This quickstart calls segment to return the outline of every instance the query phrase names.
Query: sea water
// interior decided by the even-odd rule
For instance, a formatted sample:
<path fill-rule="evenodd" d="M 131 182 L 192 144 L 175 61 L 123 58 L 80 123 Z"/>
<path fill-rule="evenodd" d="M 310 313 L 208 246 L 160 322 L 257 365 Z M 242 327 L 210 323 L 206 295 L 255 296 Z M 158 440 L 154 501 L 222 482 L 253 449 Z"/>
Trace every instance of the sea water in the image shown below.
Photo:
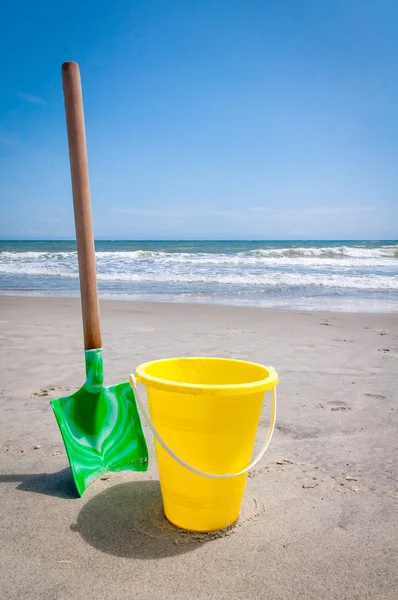
<path fill-rule="evenodd" d="M 398 312 L 398 241 L 271 241 L 98 241 L 95 246 L 100 297 L 125 300 L 215 303 L 220 304 L 292 308 L 304 310 L 383 311 Z M 0 294 L 46 296 L 79 296 L 77 253 L 75 242 L 69 241 L 0 242 Z"/>

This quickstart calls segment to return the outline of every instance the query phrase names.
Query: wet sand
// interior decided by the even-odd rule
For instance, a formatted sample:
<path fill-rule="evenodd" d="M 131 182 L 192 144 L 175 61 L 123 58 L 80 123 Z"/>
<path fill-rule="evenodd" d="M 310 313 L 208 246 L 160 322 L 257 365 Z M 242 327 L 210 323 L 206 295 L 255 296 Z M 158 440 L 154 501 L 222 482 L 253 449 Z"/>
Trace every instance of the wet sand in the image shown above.
<path fill-rule="evenodd" d="M 95 481 L 81 499 L 76 497 L 60 435 L 48 399 L 75 391 L 84 381 L 80 304 L 76 299 L 0 298 L 1 368 L 0 401 L 0 520 L 1 524 L 0 573 L 3 600 L 46 599 L 160 600 L 171 598 L 178 600 L 322 599 L 396 599 L 398 587 L 398 404 L 398 317 L 392 314 L 303 313 L 291 311 L 210 306 L 101 302 L 106 383 L 123 381 L 139 362 L 177 355 L 205 355 L 241 358 L 273 365 L 279 374 L 277 429 L 264 460 L 250 475 L 238 526 L 222 534 L 203 535 L 181 532 L 164 520 L 151 437 L 145 428 L 152 458 L 149 472 L 138 474 L 126 472 Z M 258 436 L 258 447 L 268 426 L 265 412 Z"/>

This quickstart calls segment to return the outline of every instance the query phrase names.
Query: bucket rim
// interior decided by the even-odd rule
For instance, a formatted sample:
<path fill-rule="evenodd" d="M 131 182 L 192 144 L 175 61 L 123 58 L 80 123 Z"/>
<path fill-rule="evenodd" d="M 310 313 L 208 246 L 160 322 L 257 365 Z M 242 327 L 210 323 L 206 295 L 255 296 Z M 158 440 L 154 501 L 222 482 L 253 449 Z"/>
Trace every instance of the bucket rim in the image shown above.
<path fill-rule="evenodd" d="M 136 375 L 137 381 L 150 387 L 164 391 L 175 392 L 196 395 L 234 395 L 255 393 L 271 389 L 278 385 L 279 380 L 278 375 L 273 367 L 250 361 L 230 358 L 194 356 L 196 357 L 173 357 L 145 362 L 136 367 Z M 266 375 L 264 378 L 245 383 L 233 384 L 201 384 L 178 382 L 156 377 L 147 373 L 146 369 L 151 365 L 174 361 L 193 361 L 198 360 L 251 365 L 258 367 L 263 370 Z"/>

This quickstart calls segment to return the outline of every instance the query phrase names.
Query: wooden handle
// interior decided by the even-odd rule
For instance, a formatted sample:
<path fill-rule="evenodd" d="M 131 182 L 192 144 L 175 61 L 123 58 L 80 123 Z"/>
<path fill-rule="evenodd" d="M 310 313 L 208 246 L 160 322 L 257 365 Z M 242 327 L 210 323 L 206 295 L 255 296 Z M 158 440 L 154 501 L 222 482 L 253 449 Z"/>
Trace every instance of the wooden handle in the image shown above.
<path fill-rule="evenodd" d="M 68 140 L 73 197 L 80 281 L 81 299 L 85 349 L 96 349 L 102 347 L 97 286 L 94 239 L 93 233 L 88 168 L 82 94 L 79 66 L 73 62 L 67 62 L 62 65 L 62 73 Z"/>

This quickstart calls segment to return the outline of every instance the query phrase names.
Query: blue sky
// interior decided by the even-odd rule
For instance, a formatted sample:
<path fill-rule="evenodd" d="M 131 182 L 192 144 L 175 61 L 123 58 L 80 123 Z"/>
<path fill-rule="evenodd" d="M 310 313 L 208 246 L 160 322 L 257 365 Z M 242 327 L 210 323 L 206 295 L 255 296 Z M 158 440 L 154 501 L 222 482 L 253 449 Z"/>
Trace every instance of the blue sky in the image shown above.
<path fill-rule="evenodd" d="M 0 18 L 0 196 L 1 208 L 0 237 L 4 239 L 62 239 L 75 237 L 61 80 L 61 62 L 73 59 L 80 64 L 83 84 L 95 234 L 98 239 L 392 239 L 398 238 L 398 3 L 394 0 L 112 0 L 57 2 L 47 0 L 9 3 Z"/>

